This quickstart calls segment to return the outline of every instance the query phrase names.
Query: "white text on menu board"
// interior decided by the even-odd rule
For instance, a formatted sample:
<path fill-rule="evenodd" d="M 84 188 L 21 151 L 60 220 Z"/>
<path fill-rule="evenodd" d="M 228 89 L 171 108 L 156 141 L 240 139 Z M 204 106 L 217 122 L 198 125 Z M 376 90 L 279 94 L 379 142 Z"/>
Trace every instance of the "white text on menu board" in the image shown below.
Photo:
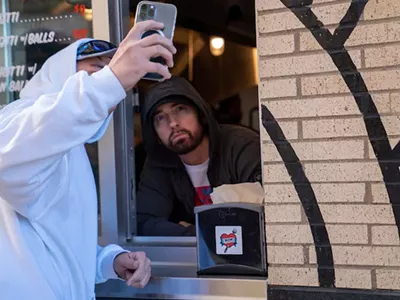
<path fill-rule="evenodd" d="M 17 46 L 19 42 L 23 43 L 24 46 L 28 45 L 41 44 L 51 43 L 54 42 L 55 34 L 54 30 L 50 32 L 32 33 L 27 33 L 23 36 L 12 35 L 0 37 L 0 48 L 2 48 L 8 46 Z"/>
<path fill-rule="evenodd" d="M 0 37 L 0 48 L 3 48 L 7 46 L 17 46 L 21 42 L 24 46 L 29 45 L 41 44 L 50 43 L 54 42 L 55 38 L 55 34 L 54 30 L 49 32 L 33 33 L 27 33 L 21 36 L 16 35 L 12 35 L 4 36 Z M 15 23 L 19 22 L 20 18 L 20 12 L 9 12 L 7 13 L 0 13 L 0 24 Z"/>
<path fill-rule="evenodd" d="M 10 80 L 9 82 L 5 81 L 1 81 L 2 78 L 19 77 L 24 76 L 26 72 L 34 75 L 37 70 L 37 65 L 36 63 L 32 66 L 19 65 L 7 67 L 0 67 L 0 93 L 9 92 L 17 92 L 21 91 L 28 81 L 29 80 Z"/>
<path fill-rule="evenodd" d="M 0 13 L 0 24 L 15 23 L 19 22 L 20 14 L 20 12 L 6 12 L 4 13 Z"/>

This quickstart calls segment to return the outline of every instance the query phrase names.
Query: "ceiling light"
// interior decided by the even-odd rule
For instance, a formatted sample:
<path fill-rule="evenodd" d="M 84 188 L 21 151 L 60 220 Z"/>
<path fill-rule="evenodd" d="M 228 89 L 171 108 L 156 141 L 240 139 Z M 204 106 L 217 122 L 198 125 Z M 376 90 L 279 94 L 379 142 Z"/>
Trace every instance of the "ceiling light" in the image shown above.
<path fill-rule="evenodd" d="M 221 37 L 210 37 L 210 51 L 214 56 L 218 56 L 222 55 L 225 49 L 225 42 L 223 38 Z"/>

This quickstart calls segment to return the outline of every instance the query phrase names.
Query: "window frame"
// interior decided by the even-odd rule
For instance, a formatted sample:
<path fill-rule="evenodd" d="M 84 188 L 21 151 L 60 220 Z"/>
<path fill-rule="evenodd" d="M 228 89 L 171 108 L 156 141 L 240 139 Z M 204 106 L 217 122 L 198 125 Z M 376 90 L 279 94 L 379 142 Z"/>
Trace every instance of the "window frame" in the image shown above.
<path fill-rule="evenodd" d="M 100 207 L 99 232 L 99 240 L 100 244 L 116 243 L 124 247 L 146 247 L 151 253 L 159 252 L 158 260 L 163 257 L 163 253 L 169 252 L 168 247 L 175 252 L 175 257 L 179 257 L 189 248 L 196 249 L 196 237 L 159 237 L 137 236 L 136 223 L 135 160 L 134 145 L 133 92 L 129 91 L 125 100 L 121 102 L 113 116 L 113 120 L 102 139 L 98 142 Z M 94 38 L 106 39 L 115 44 L 119 44 L 130 29 L 129 1 L 98 0 L 92 1 Z"/>

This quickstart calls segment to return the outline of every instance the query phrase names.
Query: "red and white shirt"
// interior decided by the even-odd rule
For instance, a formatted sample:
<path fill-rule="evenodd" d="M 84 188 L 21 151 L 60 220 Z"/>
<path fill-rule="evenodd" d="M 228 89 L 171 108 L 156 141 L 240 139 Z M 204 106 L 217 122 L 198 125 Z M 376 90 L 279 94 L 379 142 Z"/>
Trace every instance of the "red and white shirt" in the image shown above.
<path fill-rule="evenodd" d="M 199 165 L 188 165 L 184 163 L 187 172 L 191 180 L 196 192 L 195 195 L 195 206 L 199 206 L 204 205 L 211 204 L 213 203 L 210 195 L 213 190 L 208 179 L 207 172 L 209 163 L 209 159 L 207 161 Z"/>

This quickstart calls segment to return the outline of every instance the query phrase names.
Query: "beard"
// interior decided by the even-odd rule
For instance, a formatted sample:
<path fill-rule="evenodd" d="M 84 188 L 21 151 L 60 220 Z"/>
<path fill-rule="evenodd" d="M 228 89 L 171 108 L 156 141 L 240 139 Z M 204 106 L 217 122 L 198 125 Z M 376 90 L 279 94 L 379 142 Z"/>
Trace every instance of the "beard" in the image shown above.
<path fill-rule="evenodd" d="M 169 138 L 167 147 L 171 150 L 179 155 L 184 155 L 189 153 L 196 149 L 201 143 L 204 137 L 204 133 L 202 129 L 194 133 L 184 129 L 183 129 L 176 131 L 172 132 Z M 178 139 L 174 141 L 172 139 L 173 135 L 178 134 L 186 134 L 186 136 Z"/>

